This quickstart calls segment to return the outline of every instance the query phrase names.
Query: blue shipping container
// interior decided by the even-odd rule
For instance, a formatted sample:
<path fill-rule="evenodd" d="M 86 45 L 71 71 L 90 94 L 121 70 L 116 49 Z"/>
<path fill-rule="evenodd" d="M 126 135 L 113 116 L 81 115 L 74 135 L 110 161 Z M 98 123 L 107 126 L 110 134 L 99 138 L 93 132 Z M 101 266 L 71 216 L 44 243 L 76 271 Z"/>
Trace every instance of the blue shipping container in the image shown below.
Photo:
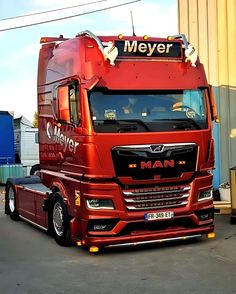
<path fill-rule="evenodd" d="M 0 111 L 0 164 L 12 164 L 15 162 L 14 149 L 14 135 L 13 118 L 12 114 L 6 111 Z"/>

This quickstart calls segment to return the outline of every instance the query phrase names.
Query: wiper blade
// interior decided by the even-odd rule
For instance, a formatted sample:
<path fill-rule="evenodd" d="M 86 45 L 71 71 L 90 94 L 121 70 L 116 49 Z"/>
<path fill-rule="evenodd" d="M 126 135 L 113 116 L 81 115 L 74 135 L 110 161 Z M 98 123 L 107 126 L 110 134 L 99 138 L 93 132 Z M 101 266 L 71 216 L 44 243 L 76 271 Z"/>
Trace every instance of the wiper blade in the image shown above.
<path fill-rule="evenodd" d="M 194 129 L 201 129 L 201 127 L 195 120 L 190 118 L 185 118 L 187 119 L 176 119 L 177 123 L 176 125 L 173 125 L 173 128 L 176 129 L 185 129 L 190 127 L 188 126 L 192 126 L 196 128 Z"/>
<path fill-rule="evenodd" d="M 117 128 L 118 133 L 119 132 L 123 131 L 127 132 L 128 131 L 137 130 L 137 126 L 133 125 L 122 125 L 118 127 Z"/>
<path fill-rule="evenodd" d="M 196 129 L 202 129 L 202 127 L 193 119 L 189 118 L 185 118 L 181 119 L 178 118 L 174 119 L 155 119 L 152 121 L 156 121 L 173 123 L 173 129 L 191 129 L 189 128 L 194 127 Z"/>
<path fill-rule="evenodd" d="M 136 123 L 140 125 L 145 129 L 150 132 L 151 132 L 151 130 L 146 123 L 141 120 L 137 119 L 128 119 L 126 120 L 117 120 L 118 122 L 122 121 L 120 122 L 127 122 Z"/>

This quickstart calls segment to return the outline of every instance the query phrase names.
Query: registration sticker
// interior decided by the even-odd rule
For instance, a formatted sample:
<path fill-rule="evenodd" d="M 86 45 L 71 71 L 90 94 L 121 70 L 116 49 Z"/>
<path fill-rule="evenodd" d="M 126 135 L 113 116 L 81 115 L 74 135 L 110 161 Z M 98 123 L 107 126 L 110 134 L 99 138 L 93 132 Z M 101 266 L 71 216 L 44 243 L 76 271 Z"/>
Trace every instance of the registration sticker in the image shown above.
<path fill-rule="evenodd" d="M 174 217 L 174 212 L 172 211 L 164 211 L 166 212 L 161 212 L 149 213 L 145 213 L 144 217 L 145 221 L 162 220 L 166 219 L 170 219 Z"/>

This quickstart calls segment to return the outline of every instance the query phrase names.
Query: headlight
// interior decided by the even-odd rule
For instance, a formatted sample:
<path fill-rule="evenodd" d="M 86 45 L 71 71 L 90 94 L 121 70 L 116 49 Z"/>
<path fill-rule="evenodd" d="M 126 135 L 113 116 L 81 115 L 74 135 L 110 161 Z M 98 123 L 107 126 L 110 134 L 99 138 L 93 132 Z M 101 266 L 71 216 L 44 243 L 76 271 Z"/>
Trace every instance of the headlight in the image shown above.
<path fill-rule="evenodd" d="M 108 200 L 106 199 L 88 199 L 86 200 L 87 206 L 88 208 L 93 209 L 114 209 L 113 201 L 109 199 Z"/>
<path fill-rule="evenodd" d="M 207 190 L 205 190 L 199 193 L 198 197 L 198 201 L 210 199 L 214 198 L 213 197 L 213 190 L 211 189 Z"/>

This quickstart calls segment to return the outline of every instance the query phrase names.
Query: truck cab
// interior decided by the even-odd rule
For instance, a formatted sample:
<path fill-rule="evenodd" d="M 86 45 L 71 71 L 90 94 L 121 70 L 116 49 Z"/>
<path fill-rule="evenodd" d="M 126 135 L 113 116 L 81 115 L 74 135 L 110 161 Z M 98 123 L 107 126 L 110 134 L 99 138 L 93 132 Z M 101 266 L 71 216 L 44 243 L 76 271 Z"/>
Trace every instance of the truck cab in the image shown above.
<path fill-rule="evenodd" d="M 213 94 L 207 82 L 203 66 L 194 51 L 189 56 L 189 49 L 194 50 L 183 35 L 174 36 L 166 39 L 160 38 L 117 36 L 96 36 L 85 30 L 72 39 L 61 38 L 42 38 L 43 43 L 39 56 L 38 80 L 39 143 L 40 165 L 40 180 L 8 182 L 8 199 L 6 211 L 11 215 L 10 200 L 17 215 L 27 219 L 32 216 L 30 221 L 52 232 L 57 242 L 63 245 L 72 241 L 80 245 L 96 248 L 160 242 L 167 240 L 194 238 L 204 235 L 214 236 L 214 213 L 212 197 L 212 171 L 214 167 L 214 144 L 212 136 L 212 121 L 217 118 Z M 25 202 L 32 204 L 29 212 Z"/>

